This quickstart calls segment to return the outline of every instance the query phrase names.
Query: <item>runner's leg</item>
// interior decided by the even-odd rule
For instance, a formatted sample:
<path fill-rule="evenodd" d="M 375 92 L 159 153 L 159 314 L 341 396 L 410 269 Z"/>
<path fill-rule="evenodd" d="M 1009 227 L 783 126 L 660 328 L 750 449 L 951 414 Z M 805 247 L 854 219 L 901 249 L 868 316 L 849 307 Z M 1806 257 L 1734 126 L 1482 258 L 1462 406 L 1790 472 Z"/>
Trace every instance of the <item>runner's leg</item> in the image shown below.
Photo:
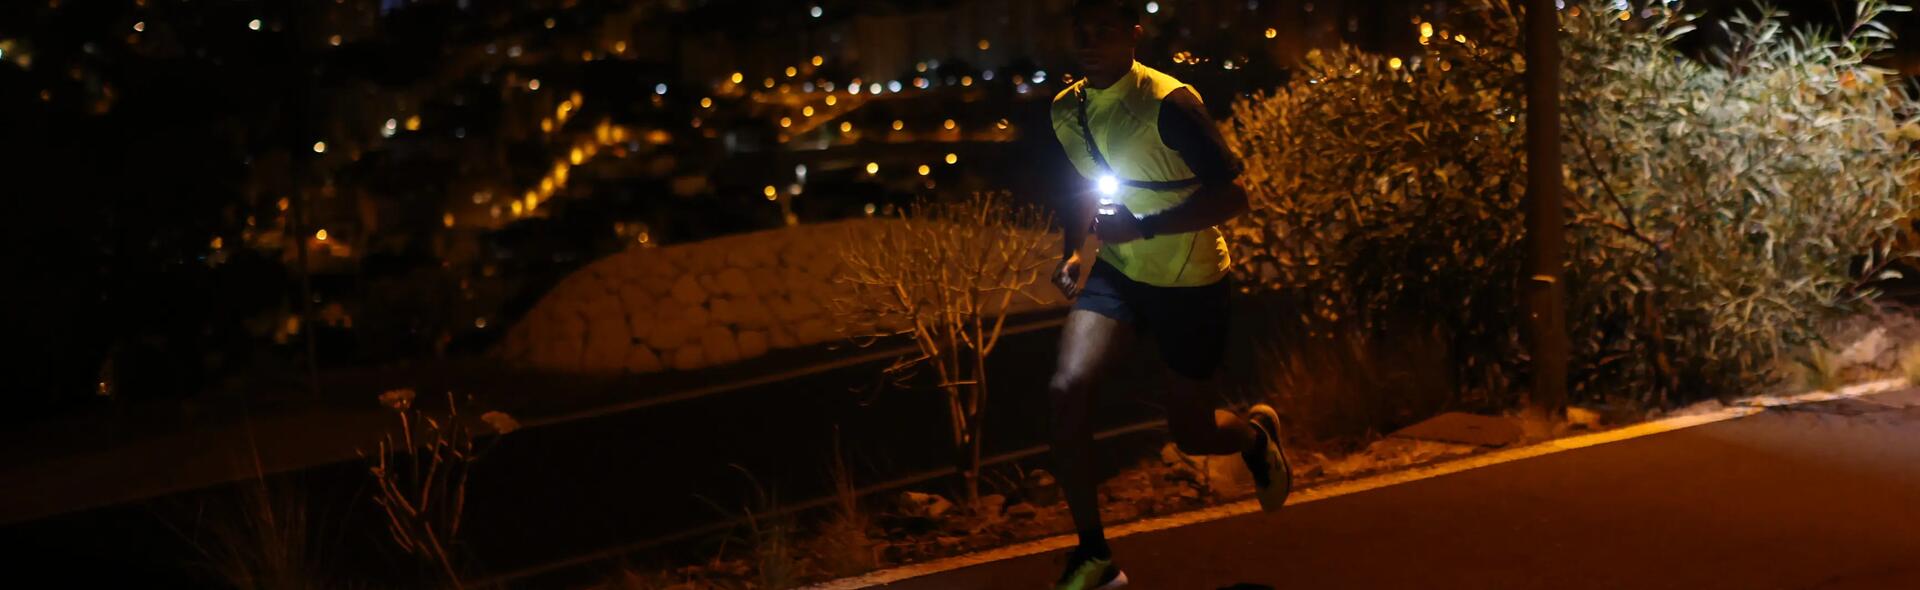
<path fill-rule="evenodd" d="M 1177 374 L 1172 376 L 1167 405 L 1168 425 L 1174 440 L 1182 452 L 1191 455 L 1222 455 L 1242 453 L 1257 442 L 1257 435 L 1251 426 L 1239 415 L 1218 408 L 1217 384 L 1212 380 L 1199 380 Z"/>
<path fill-rule="evenodd" d="M 1063 329 L 1058 365 L 1049 385 L 1052 451 L 1059 483 L 1065 495 L 1082 547 L 1105 554 L 1105 538 L 1101 521 L 1091 455 L 1092 436 L 1090 418 L 1091 395 L 1100 372 L 1123 346 L 1122 339 L 1129 337 L 1131 330 L 1128 325 L 1105 315 L 1084 309 L 1074 309 L 1069 314 Z"/>
<path fill-rule="evenodd" d="M 1238 415 L 1217 409 L 1220 403 L 1216 379 L 1225 351 L 1230 321 L 1230 280 L 1224 280 L 1207 286 L 1153 288 L 1143 295 L 1144 304 L 1138 309 L 1171 374 L 1169 393 L 1166 400 L 1169 431 L 1182 452 L 1192 455 L 1222 455 L 1245 452 L 1264 442 L 1247 421 Z"/>

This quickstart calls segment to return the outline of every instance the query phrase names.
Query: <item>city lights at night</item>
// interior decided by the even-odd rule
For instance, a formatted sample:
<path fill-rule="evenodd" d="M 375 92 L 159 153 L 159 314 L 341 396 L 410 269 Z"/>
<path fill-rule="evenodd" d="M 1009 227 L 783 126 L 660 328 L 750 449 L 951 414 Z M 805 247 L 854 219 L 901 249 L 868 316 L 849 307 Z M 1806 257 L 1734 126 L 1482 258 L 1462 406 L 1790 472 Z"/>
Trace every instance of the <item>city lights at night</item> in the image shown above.
<path fill-rule="evenodd" d="M 0 553 L 22 587 L 257 588 L 1365 588 L 1920 587 L 1912 562 L 1920 521 L 1920 40 L 1920 16 L 1883 0 L 275 0 L 39 0 L 0 7 L 0 161 L 9 165 L 10 355 Z"/>

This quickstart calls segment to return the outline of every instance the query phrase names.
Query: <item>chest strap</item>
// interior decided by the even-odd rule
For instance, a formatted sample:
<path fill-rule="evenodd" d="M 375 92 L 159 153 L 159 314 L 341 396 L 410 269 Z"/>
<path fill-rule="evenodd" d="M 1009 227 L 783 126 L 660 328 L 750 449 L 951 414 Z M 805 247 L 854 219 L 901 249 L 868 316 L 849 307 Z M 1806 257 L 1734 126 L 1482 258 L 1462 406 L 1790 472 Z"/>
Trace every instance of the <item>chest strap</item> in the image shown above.
<path fill-rule="evenodd" d="M 1078 120 L 1085 144 L 1091 158 L 1104 173 L 1114 176 L 1121 185 L 1140 189 L 1160 191 L 1172 191 L 1200 184 L 1198 176 L 1180 180 L 1164 181 L 1146 181 L 1126 179 L 1115 173 L 1097 146 L 1090 127 L 1087 109 L 1088 98 L 1084 80 L 1075 92 Z"/>

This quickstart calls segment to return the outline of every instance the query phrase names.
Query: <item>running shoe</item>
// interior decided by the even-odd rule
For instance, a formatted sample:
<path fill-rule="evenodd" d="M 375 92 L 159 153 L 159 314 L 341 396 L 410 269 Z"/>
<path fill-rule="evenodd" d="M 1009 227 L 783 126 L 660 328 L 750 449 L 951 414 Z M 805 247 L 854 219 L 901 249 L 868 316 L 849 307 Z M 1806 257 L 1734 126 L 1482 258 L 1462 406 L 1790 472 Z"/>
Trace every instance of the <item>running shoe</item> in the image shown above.
<path fill-rule="evenodd" d="M 1095 557 L 1084 553 L 1077 548 L 1069 554 L 1066 567 L 1059 580 L 1052 588 L 1056 590 L 1114 590 L 1124 587 L 1129 583 L 1126 575 L 1108 558 Z"/>
<path fill-rule="evenodd" d="M 1291 468 L 1280 445 L 1280 423 L 1278 413 L 1267 404 L 1256 404 L 1248 410 L 1247 419 L 1262 436 L 1263 443 L 1242 453 L 1253 476 L 1261 509 L 1266 512 L 1277 511 L 1283 506 L 1291 491 L 1292 483 Z"/>

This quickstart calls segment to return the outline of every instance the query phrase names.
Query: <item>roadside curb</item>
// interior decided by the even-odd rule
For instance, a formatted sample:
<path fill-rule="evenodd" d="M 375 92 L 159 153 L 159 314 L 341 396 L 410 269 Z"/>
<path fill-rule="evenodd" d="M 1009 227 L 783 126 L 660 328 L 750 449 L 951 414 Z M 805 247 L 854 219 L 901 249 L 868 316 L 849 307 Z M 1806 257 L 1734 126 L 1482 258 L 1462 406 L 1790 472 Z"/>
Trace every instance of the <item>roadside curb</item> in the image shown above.
<path fill-rule="evenodd" d="M 1746 417 L 1779 407 L 1856 398 L 1895 391 L 1909 386 L 1905 378 L 1893 378 L 1848 386 L 1833 392 L 1811 392 L 1788 396 L 1755 396 L 1718 410 L 1667 417 L 1614 429 L 1541 442 L 1440 463 L 1416 467 L 1298 490 L 1288 499 L 1287 506 L 1322 500 L 1556 453 L 1661 434 Z M 1078 540 L 1070 533 L 981 552 L 873 572 L 805 587 L 809 590 L 847 590 L 877 586 L 993 562 L 1071 548 Z M 1181 527 L 1259 512 L 1258 502 L 1252 499 L 1169 516 L 1135 521 L 1107 529 L 1109 539 Z"/>

